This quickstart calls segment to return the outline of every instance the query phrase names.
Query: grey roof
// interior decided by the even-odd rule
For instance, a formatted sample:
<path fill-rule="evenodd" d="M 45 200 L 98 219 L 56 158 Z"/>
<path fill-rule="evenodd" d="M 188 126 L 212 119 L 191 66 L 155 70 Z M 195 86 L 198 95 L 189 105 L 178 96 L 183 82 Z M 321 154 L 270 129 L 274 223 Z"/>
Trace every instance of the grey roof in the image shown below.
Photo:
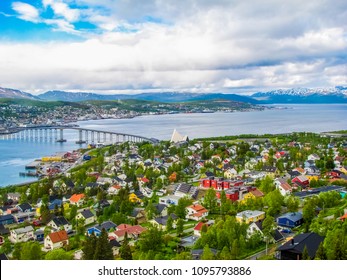
<path fill-rule="evenodd" d="M 32 231 L 34 231 L 34 228 L 31 226 L 26 226 L 26 227 L 15 229 L 14 230 L 15 233 L 18 234 L 26 233 Z"/>
<path fill-rule="evenodd" d="M 30 204 L 28 203 L 23 203 L 19 205 L 17 205 L 17 209 L 18 207 L 22 212 L 23 210 L 23 212 L 27 210 L 31 210 L 32 208 Z"/>
<path fill-rule="evenodd" d="M 87 219 L 93 217 L 94 215 L 89 209 L 85 209 L 81 212 L 80 212 L 85 219 Z"/>
<path fill-rule="evenodd" d="M 58 227 L 66 225 L 70 224 L 69 223 L 66 219 L 65 217 L 61 216 L 57 217 L 54 217 L 52 220 L 57 226 Z"/>
<path fill-rule="evenodd" d="M 107 231 L 108 231 L 113 228 L 116 228 L 117 225 L 114 223 L 110 221 L 106 221 L 104 222 L 100 225 L 96 226 L 96 228 L 100 230 L 105 229 Z"/>
<path fill-rule="evenodd" d="M 162 213 L 163 210 L 167 208 L 168 207 L 164 204 L 154 204 L 154 205 L 156 209 L 159 214 Z"/>

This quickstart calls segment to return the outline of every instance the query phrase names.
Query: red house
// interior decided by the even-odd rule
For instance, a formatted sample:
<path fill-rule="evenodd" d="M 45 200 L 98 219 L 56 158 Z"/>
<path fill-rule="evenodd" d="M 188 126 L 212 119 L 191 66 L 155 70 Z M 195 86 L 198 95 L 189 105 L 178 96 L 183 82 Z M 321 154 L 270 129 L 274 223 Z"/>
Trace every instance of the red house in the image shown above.
<path fill-rule="evenodd" d="M 293 179 L 292 178 L 292 183 L 293 183 L 299 186 L 300 187 L 301 187 L 305 188 L 309 186 L 309 181 L 307 177 L 303 175 L 299 175 L 301 176 L 298 176 Z"/>

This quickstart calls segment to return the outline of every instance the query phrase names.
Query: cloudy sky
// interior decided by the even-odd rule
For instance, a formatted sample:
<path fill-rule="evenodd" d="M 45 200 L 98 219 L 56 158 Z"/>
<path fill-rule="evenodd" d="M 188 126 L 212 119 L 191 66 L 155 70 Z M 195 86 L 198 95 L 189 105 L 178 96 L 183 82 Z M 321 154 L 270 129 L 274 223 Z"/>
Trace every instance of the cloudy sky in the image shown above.
<path fill-rule="evenodd" d="M 23 0 L 16 1 L 0 0 L 0 86 L 19 89 L 34 93 L 40 93 L 51 89 L 107 93 L 118 92 L 126 93 L 170 91 L 248 93 L 264 90 L 298 87 L 330 87 L 347 84 L 347 0 L 341 0 L 261 0 L 52 0 Z"/>

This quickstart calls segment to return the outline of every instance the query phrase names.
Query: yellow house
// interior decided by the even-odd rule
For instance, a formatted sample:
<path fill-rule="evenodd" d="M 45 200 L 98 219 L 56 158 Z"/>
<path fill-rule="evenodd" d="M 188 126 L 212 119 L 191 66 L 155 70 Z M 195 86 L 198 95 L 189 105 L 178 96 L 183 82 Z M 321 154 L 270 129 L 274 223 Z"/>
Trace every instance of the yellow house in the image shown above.
<path fill-rule="evenodd" d="M 347 174 L 347 168 L 343 166 L 344 167 L 339 168 L 341 169 L 339 170 L 345 174 Z"/>
<path fill-rule="evenodd" d="M 142 201 L 141 199 L 136 196 L 136 194 L 132 193 L 130 194 L 129 195 L 129 201 L 133 203 L 141 203 Z"/>
<path fill-rule="evenodd" d="M 243 222 L 247 223 L 256 222 L 265 218 L 265 212 L 256 210 L 247 210 L 236 214 L 236 220 L 239 222 Z"/>
<path fill-rule="evenodd" d="M 319 177 L 315 175 L 305 175 L 311 183 L 311 179 L 312 181 L 313 179 L 318 181 L 319 179 Z"/>
<path fill-rule="evenodd" d="M 234 169 L 234 168 L 230 168 L 224 172 L 224 178 L 231 179 L 235 177 L 238 173 L 237 170 Z"/>
<path fill-rule="evenodd" d="M 254 190 L 253 190 L 249 192 L 244 195 L 242 200 L 241 203 L 245 203 L 248 199 L 254 199 L 263 197 L 264 195 L 260 190 L 256 189 Z"/>

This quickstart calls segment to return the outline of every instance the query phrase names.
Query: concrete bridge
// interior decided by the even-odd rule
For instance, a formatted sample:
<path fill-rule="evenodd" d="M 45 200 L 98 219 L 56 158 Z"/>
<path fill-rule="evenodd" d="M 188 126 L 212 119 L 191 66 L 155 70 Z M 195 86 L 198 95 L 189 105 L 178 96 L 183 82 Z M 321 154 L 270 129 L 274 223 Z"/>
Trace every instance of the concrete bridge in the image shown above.
<path fill-rule="evenodd" d="M 76 141 L 77 144 L 90 143 L 94 144 L 99 143 L 105 144 L 106 143 L 136 142 L 148 142 L 155 143 L 156 139 L 144 137 L 142 136 L 123 133 L 114 132 L 99 130 L 82 128 L 74 126 L 36 126 L 34 127 L 21 127 L 13 129 L 11 132 L 5 133 L 0 134 L 0 139 L 36 139 L 53 140 L 57 142 L 64 142 L 68 141 L 64 137 L 64 130 L 74 130 L 78 132 L 78 141 Z"/>

